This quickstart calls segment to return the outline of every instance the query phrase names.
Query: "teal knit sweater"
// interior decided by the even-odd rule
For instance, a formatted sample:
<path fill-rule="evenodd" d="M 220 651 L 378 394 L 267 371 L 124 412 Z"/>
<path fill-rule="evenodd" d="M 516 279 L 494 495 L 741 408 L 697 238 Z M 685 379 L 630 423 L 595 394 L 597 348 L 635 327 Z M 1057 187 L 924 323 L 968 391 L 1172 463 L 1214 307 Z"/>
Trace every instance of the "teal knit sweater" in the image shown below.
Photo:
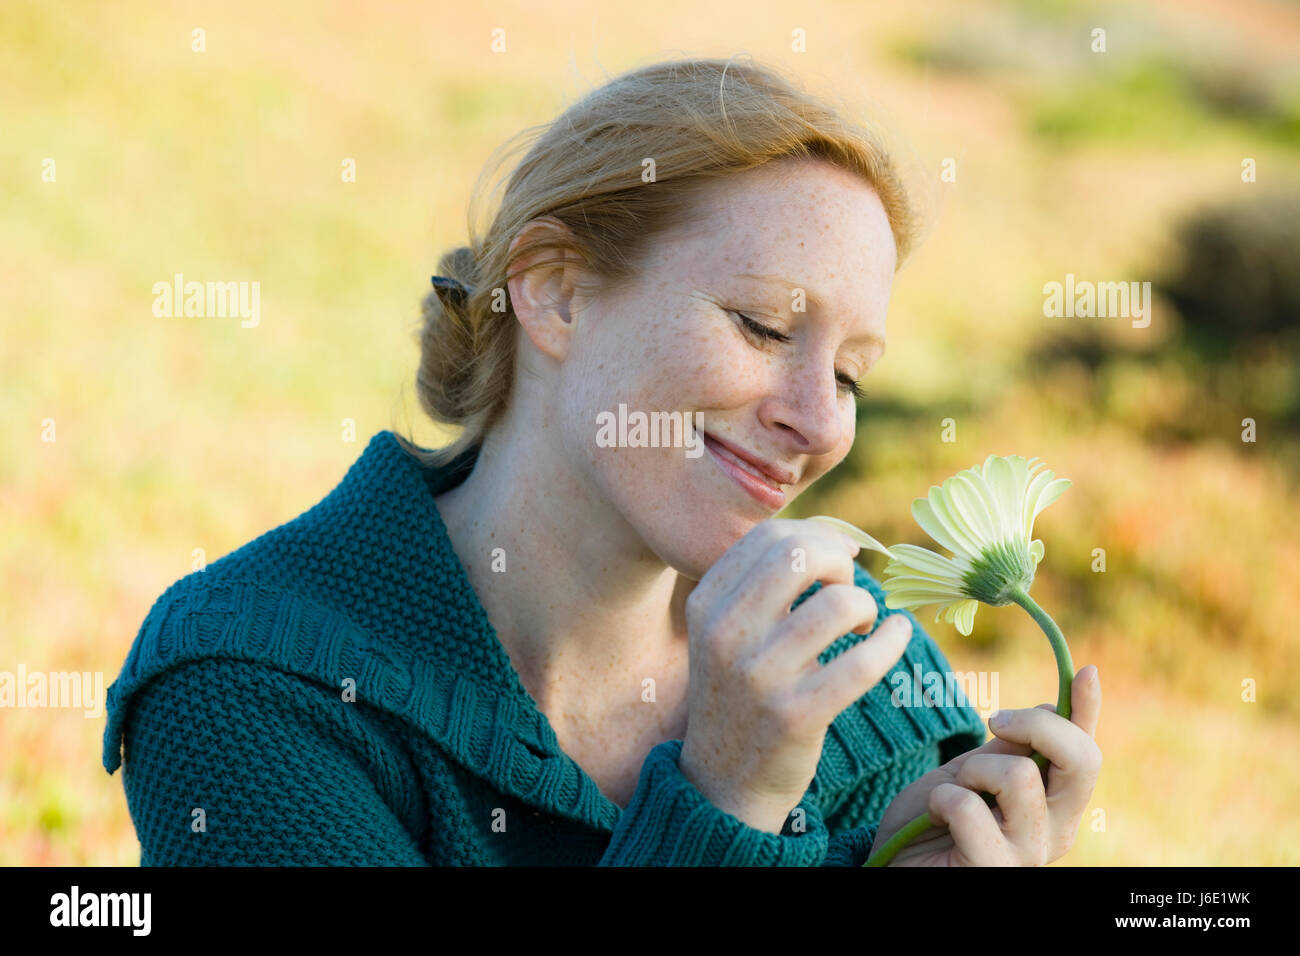
<path fill-rule="evenodd" d="M 377 433 L 334 490 L 307 511 L 167 588 L 149 612 L 108 695 L 103 763 L 110 775 L 119 765 L 143 865 L 858 865 L 865 859 L 884 808 L 913 779 L 986 739 L 978 713 L 971 706 L 893 707 L 888 677 L 833 720 L 813 783 L 779 835 L 753 828 L 711 804 L 678 770 L 681 740 L 662 741 L 646 755 L 631 803 L 620 809 L 559 746 L 553 728 L 526 691 L 468 581 L 436 508 L 433 497 L 468 474 L 473 453 L 438 471 L 422 467 L 389 430 Z M 946 659 L 912 616 L 914 635 L 895 671 L 948 672 Z M 886 608 L 879 583 L 859 567 L 857 581 L 877 598 L 880 622 L 895 612 Z M 865 638 L 848 633 L 822 652 L 823 663 Z"/>

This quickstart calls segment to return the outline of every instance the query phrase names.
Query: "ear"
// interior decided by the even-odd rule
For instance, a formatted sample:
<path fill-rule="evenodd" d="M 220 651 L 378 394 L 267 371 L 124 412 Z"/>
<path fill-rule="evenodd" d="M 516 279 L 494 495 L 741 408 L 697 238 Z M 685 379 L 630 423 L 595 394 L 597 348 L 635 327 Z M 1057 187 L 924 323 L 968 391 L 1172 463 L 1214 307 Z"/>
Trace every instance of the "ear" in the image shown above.
<path fill-rule="evenodd" d="M 566 242 L 564 248 L 549 247 L 524 254 L 511 265 L 508 286 L 513 311 L 522 328 L 539 351 L 557 361 L 563 361 L 570 345 L 574 327 L 572 311 L 581 269 L 581 258 L 567 243 L 571 241 L 571 233 L 563 224 L 551 217 L 541 217 L 526 224 L 512 241 L 511 250 L 544 237 Z"/>

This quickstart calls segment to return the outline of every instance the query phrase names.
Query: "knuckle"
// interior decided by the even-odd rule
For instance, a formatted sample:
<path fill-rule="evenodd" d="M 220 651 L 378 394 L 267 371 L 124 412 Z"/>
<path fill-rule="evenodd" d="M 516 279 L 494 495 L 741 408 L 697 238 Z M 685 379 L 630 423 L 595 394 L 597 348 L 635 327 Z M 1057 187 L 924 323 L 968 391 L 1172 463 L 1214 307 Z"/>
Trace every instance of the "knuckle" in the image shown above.
<path fill-rule="evenodd" d="M 1007 766 L 1006 775 L 1008 784 L 1017 791 L 1021 793 L 1031 793 L 1036 789 L 1041 787 L 1041 775 L 1037 766 L 1029 757 L 1018 757 Z"/>
<path fill-rule="evenodd" d="M 875 598 L 871 593 L 854 585 L 850 585 L 853 592 L 856 608 L 865 621 L 876 622 L 880 616 L 880 607 Z"/>
<path fill-rule="evenodd" d="M 799 710 L 794 701 L 784 694 L 770 693 L 761 697 L 763 715 L 765 720 L 775 733 L 782 737 L 797 733 L 802 727 Z"/>
<path fill-rule="evenodd" d="M 957 814 L 965 818 L 973 816 L 986 806 L 983 799 L 973 790 L 962 787 L 962 793 L 954 802 L 954 808 Z"/>
<path fill-rule="evenodd" d="M 821 599 L 828 611 L 837 617 L 849 616 L 857 609 L 858 603 L 853 593 L 857 588 L 840 584 L 834 584 L 823 587 L 822 592 L 823 596 Z"/>
<path fill-rule="evenodd" d="M 773 542 L 767 551 L 767 559 L 771 564 L 787 566 L 796 549 L 803 548 L 806 552 L 808 549 L 804 541 L 798 536 L 792 533 L 786 533 Z"/>
<path fill-rule="evenodd" d="M 714 611 L 702 611 L 698 619 L 688 623 L 691 641 L 690 653 L 693 658 L 698 657 L 703 661 L 715 665 L 726 665 L 731 660 L 733 649 L 730 642 L 722 638 L 726 633 L 724 620 Z"/>

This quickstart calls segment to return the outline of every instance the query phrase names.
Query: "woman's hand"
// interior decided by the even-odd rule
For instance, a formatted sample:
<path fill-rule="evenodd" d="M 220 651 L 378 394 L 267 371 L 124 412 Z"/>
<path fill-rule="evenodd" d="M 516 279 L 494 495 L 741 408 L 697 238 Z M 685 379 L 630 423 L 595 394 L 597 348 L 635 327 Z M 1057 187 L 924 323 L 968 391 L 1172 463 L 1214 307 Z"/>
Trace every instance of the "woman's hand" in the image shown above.
<path fill-rule="evenodd" d="M 916 837 L 895 856 L 889 866 L 1038 866 L 1058 859 L 1071 848 L 1098 777 L 1103 758 L 1094 738 L 1102 700 L 1096 666 L 1081 668 L 1072 684 L 1071 719 L 1061 718 L 1050 703 L 1024 710 L 1000 711 L 1010 720 L 989 724 L 995 738 L 923 776 L 899 793 L 884 814 L 873 847 L 873 852 L 906 823 L 928 810 L 936 827 Z M 1049 759 L 1046 788 L 1040 770 L 1028 755 L 1035 750 Z M 994 793 L 998 806 L 988 807 L 979 792 Z"/>
<path fill-rule="evenodd" d="M 755 526 L 716 562 L 693 589 L 685 604 L 689 636 L 689 719 L 679 761 L 681 772 L 710 802 L 756 828 L 779 834 L 790 811 L 802 800 L 816 772 L 827 729 L 838 714 L 881 681 L 899 659 L 913 635 L 910 621 L 902 614 L 822 668 L 817 657 L 839 637 L 849 632 L 868 633 L 878 612 L 874 595 L 854 583 L 854 557 L 861 548 L 844 534 L 819 522 L 772 518 Z M 791 613 L 790 605 L 818 580 L 824 585 Z"/>

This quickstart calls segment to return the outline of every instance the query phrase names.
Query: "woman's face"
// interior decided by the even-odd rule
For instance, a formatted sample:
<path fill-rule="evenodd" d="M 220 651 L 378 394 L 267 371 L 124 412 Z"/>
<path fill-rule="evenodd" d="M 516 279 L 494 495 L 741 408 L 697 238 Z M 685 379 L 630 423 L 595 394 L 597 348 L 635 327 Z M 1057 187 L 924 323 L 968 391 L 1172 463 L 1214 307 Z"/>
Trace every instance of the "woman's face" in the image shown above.
<path fill-rule="evenodd" d="M 849 383 L 862 381 L 883 354 L 886 312 L 896 260 L 895 244 L 884 208 L 870 185 L 824 162 L 783 160 L 716 185 L 691 225 L 660 237 L 637 278 L 573 314 L 571 339 L 557 373 L 558 420 L 565 454 L 581 468 L 580 483 L 605 499 L 667 564 L 694 581 L 756 523 L 771 517 L 845 457 L 855 437 L 855 399 Z M 636 418 L 677 412 L 686 432 L 647 430 L 639 448 Z M 677 447 L 643 447 L 652 432 Z M 754 329 L 737 312 L 781 337 Z"/>

